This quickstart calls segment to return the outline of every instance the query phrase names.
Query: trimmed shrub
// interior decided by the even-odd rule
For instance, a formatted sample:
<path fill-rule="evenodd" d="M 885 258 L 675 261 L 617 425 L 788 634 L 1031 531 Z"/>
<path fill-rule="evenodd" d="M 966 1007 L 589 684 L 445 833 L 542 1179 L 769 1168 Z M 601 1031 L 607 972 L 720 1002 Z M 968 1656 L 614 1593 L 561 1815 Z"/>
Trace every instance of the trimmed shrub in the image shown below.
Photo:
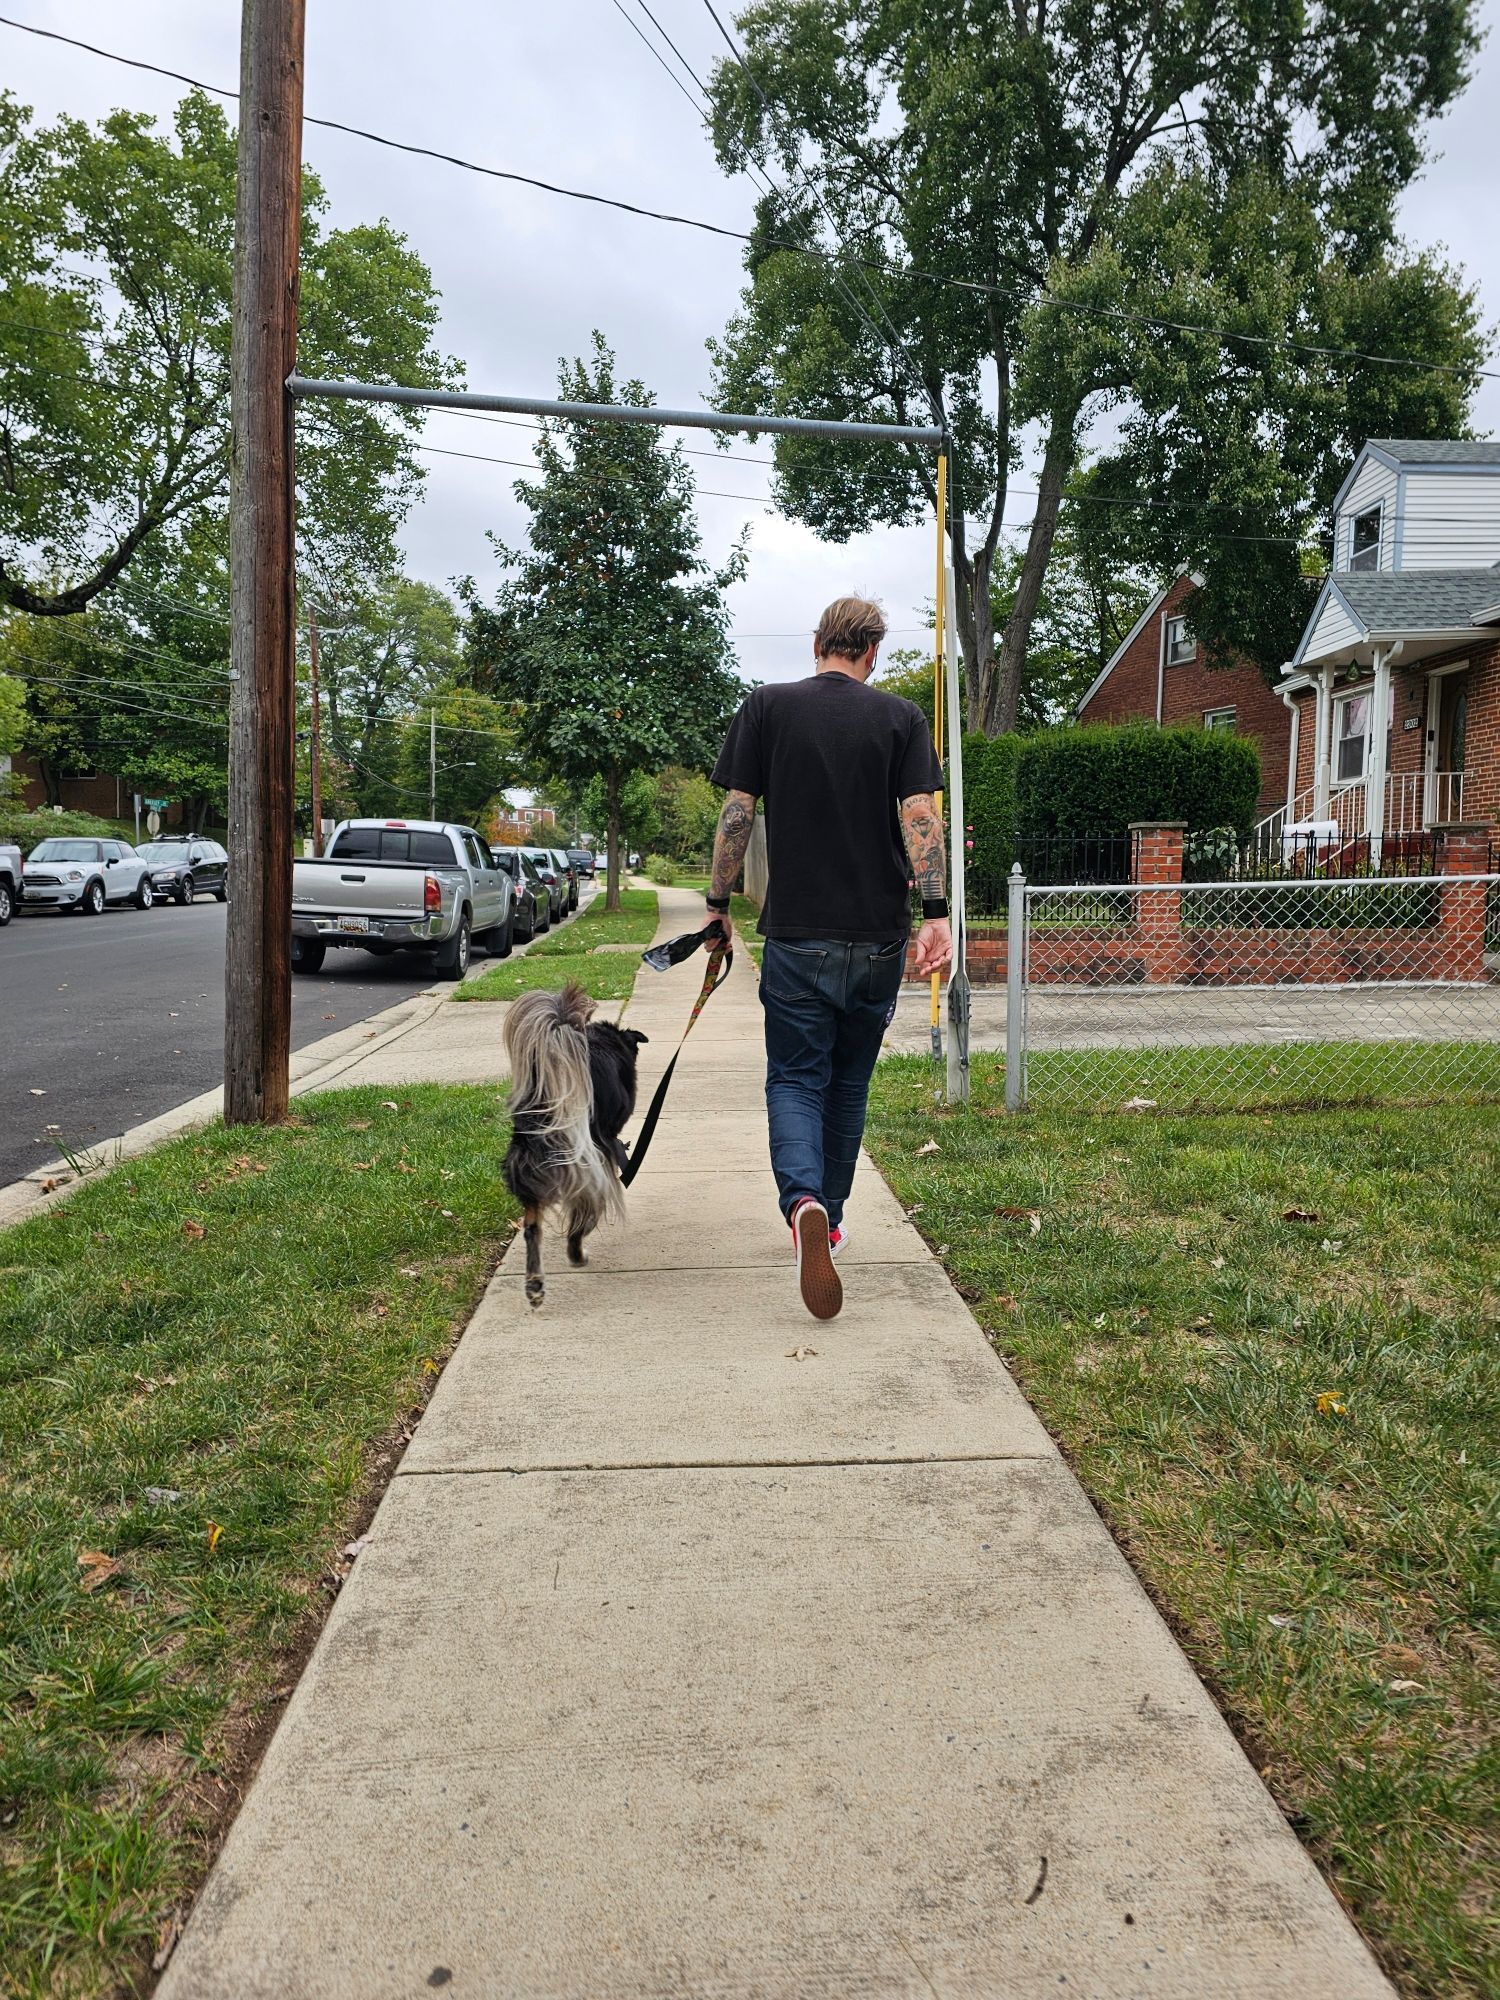
<path fill-rule="evenodd" d="M 1064 727 L 1024 738 L 1015 762 L 1017 831 L 1024 837 L 1051 835 L 1107 837 L 1125 834 L 1132 821 L 1185 821 L 1189 831 L 1232 826 L 1239 841 L 1248 838 L 1254 823 L 1260 784 L 1260 761 L 1254 742 L 1231 733 L 1190 728 L 1163 728 L 1145 723 Z"/>
<path fill-rule="evenodd" d="M 966 732 L 963 739 L 965 818 L 969 831 L 968 874 L 971 902 L 976 909 L 988 910 L 998 896 L 998 907 L 1003 909 L 1004 881 L 1015 857 L 1016 817 L 1015 770 L 1023 739 L 1014 733 L 991 738 L 979 732 Z"/>
<path fill-rule="evenodd" d="M 42 840 L 51 837 L 106 838 L 131 838 L 128 828 L 123 836 L 116 824 L 84 812 L 66 811 L 57 814 L 49 809 L 26 811 L 19 809 L 0 809 L 0 841 L 19 846 L 25 855 Z"/>
<path fill-rule="evenodd" d="M 677 876 L 677 865 L 671 858 L 657 854 L 650 854 L 645 858 L 644 871 L 649 881 L 661 886 L 669 886 L 676 882 Z"/>

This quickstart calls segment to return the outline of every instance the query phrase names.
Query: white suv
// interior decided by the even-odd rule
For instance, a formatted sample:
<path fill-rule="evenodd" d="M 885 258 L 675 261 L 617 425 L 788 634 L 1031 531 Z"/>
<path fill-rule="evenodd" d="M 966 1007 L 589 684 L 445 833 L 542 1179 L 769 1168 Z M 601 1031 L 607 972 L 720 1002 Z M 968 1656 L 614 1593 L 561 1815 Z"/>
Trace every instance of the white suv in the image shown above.
<path fill-rule="evenodd" d="M 41 841 L 27 859 L 21 885 L 26 905 L 48 905 L 98 916 L 109 902 L 132 902 L 140 909 L 150 909 L 154 900 L 152 872 L 128 841 L 55 836 Z"/>

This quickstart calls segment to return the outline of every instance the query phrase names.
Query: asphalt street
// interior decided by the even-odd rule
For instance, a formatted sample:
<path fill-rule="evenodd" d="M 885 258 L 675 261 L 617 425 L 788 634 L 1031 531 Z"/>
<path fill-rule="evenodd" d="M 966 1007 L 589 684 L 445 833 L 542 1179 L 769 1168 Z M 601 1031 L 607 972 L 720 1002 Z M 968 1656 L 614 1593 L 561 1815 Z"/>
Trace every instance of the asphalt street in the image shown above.
<path fill-rule="evenodd" d="M 78 1150 L 114 1136 L 214 1086 L 222 1076 L 226 907 L 202 897 L 193 906 L 159 905 L 144 913 L 128 905 L 93 918 L 50 911 L 22 912 L 0 934 L 0 1186 L 58 1155 L 58 1138 Z M 401 954 L 384 961 L 352 950 L 331 952 L 320 975 L 293 979 L 293 1046 L 300 1048 L 433 985 L 430 962 Z"/>

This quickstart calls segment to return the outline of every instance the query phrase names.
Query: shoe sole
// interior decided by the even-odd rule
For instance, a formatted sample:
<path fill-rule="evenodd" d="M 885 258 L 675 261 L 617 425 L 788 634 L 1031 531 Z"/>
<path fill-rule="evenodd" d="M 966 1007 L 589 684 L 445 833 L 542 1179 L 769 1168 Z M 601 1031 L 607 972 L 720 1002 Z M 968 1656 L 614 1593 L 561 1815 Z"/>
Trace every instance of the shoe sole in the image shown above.
<path fill-rule="evenodd" d="M 838 1315 L 843 1303 L 842 1284 L 834 1265 L 829 1243 L 827 1213 L 815 1203 L 808 1203 L 798 1213 L 795 1224 L 799 1247 L 798 1266 L 799 1286 L 803 1302 L 810 1314 L 820 1320 L 829 1320 Z"/>

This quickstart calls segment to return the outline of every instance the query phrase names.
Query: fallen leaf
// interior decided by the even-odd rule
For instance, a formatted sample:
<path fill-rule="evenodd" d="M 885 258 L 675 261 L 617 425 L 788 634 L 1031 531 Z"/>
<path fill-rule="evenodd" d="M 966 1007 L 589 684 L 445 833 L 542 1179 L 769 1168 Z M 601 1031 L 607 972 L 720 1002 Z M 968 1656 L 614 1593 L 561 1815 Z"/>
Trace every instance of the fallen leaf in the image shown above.
<path fill-rule="evenodd" d="M 940 1151 L 940 1146 L 936 1140 L 930 1139 L 917 1149 L 917 1157 L 934 1154 Z"/>
<path fill-rule="evenodd" d="M 156 1950 L 151 1961 L 151 1968 L 155 1973 L 164 1970 L 171 1957 L 181 1933 L 182 1925 L 179 1917 L 173 1913 L 162 1925 L 158 1933 Z"/>
<path fill-rule="evenodd" d="M 364 1131 L 370 1129 L 372 1121 L 366 1120 L 355 1120 L 348 1123 L 347 1129 L 354 1131 Z"/>
<path fill-rule="evenodd" d="M 176 1505 L 183 1497 L 181 1490 L 155 1486 L 144 1487 L 142 1496 L 148 1506 L 154 1507 Z"/>
<path fill-rule="evenodd" d="M 375 1162 L 371 1159 L 366 1161 L 357 1161 L 353 1163 L 353 1170 L 358 1171 L 368 1171 L 374 1166 Z"/>
<path fill-rule="evenodd" d="M 1211 1268 L 1217 1270 L 1225 1268 L 1225 1259 L 1221 1254 L 1210 1260 Z"/>
<path fill-rule="evenodd" d="M 321 1018 L 326 1021 L 330 1021 L 336 1019 L 337 1017 L 335 1013 L 324 1013 Z"/>
<path fill-rule="evenodd" d="M 399 1275 L 408 1278 L 417 1278 L 421 1276 L 420 1267 L 399 1267 Z"/>
<path fill-rule="evenodd" d="M 45 1194 L 53 1192 L 69 1184 L 71 1176 L 66 1175 L 45 1178 L 41 1184 L 41 1191 Z"/>
<path fill-rule="evenodd" d="M 1122 1108 L 1127 1111 L 1142 1111 L 1157 1108 L 1157 1101 L 1138 1096 L 1126 1101 Z"/>
<path fill-rule="evenodd" d="M 1319 1212 L 1314 1210 L 1297 1207 L 1290 1207 L 1282 1212 L 1282 1220 L 1290 1222 L 1318 1222 L 1321 1218 Z"/>
<path fill-rule="evenodd" d="M 414 1165 L 404 1160 L 397 1162 L 396 1171 L 409 1174 L 417 1171 Z"/>
<path fill-rule="evenodd" d="M 1018 1310 L 1018 1301 L 1013 1295 L 1006 1293 L 1000 1293 L 995 1295 L 993 1303 L 999 1308 L 1009 1311 Z"/>
<path fill-rule="evenodd" d="M 80 1550 L 76 1560 L 79 1567 L 83 1573 L 80 1578 L 80 1588 L 90 1595 L 121 1573 L 123 1566 L 119 1561 L 101 1550 Z"/>
<path fill-rule="evenodd" d="M 1028 1223 L 1030 1235 L 1038 1235 L 1041 1228 L 1041 1212 L 1032 1208 L 1001 1206 L 994 1211 L 998 1216 L 1013 1220 L 1024 1220 Z"/>
<path fill-rule="evenodd" d="M 440 1364 L 430 1355 L 422 1358 L 421 1367 L 423 1373 L 434 1375 L 440 1374 Z"/>
<path fill-rule="evenodd" d="M 47 1094 L 46 1090 L 42 1088 L 32 1087 L 29 1094 L 39 1097 Z"/>
<path fill-rule="evenodd" d="M 1321 1244 L 1321 1249 L 1328 1254 L 1337 1254 L 1343 1249 L 1343 1239 L 1334 1239 L 1324 1238 Z"/>
<path fill-rule="evenodd" d="M 208 1524 L 207 1542 L 210 1555 L 215 1552 L 222 1538 L 224 1530 L 221 1524 L 211 1521 Z"/>
<path fill-rule="evenodd" d="M 445 1208 L 440 1210 L 441 1217 L 448 1219 L 455 1219 L 455 1212 L 449 1209 Z"/>
<path fill-rule="evenodd" d="M 808 1346 L 801 1345 L 786 1352 L 786 1357 L 799 1362 L 809 1358 L 817 1358 L 817 1351 Z"/>
<path fill-rule="evenodd" d="M 1347 1407 L 1338 1391 L 1324 1391 L 1316 1395 L 1316 1406 L 1320 1415 L 1347 1415 Z"/>
<path fill-rule="evenodd" d="M 1092 1325 L 1096 1328 L 1101 1328 L 1105 1326 L 1107 1322 L 1107 1315 L 1102 1312 L 1093 1318 Z"/>
<path fill-rule="evenodd" d="M 345 1545 L 343 1553 L 346 1558 L 353 1559 L 357 1558 L 370 1543 L 373 1538 L 367 1534 L 361 1536 Z"/>
<path fill-rule="evenodd" d="M 195 1220 L 188 1218 L 181 1224 L 181 1233 L 191 1239 L 196 1240 L 204 1239 L 207 1234 L 206 1228 Z"/>
<path fill-rule="evenodd" d="M 1278 1629 L 1285 1629 L 1298 1624 L 1298 1618 L 1296 1614 L 1268 1614 L 1268 1622 Z"/>
<path fill-rule="evenodd" d="M 399 1112 L 400 1107 L 394 1100 L 384 1100 L 379 1107 L 383 1110 L 394 1112 Z"/>
<path fill-rule="evenodd" d="M 1387 1693 L 1405 1694 L 1425 1691 L 1424 1684 L 1412 1679 L 1397 1678 L 1387 1684 Z"/>

